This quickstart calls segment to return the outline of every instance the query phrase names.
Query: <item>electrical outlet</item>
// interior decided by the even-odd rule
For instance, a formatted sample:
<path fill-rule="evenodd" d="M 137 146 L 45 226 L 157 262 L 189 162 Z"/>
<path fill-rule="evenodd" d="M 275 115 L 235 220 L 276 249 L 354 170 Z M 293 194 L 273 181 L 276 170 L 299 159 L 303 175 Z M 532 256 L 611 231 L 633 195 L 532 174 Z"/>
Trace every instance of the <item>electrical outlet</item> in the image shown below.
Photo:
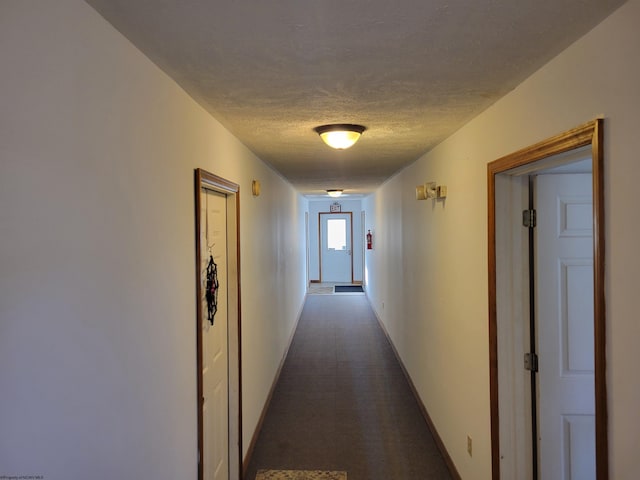
<path fill-rule="evenodd" d="M 468 435 L 467 438 L 467 451 L 470 457 L 472 456 L 472 440 L 471 436 Z"/>

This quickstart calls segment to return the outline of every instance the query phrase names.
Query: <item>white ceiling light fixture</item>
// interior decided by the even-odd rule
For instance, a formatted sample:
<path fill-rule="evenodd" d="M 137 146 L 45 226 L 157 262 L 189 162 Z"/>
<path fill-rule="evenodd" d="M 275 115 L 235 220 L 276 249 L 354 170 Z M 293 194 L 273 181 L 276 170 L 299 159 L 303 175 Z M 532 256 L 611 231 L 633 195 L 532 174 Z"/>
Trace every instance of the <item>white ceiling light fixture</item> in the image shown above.
<path fill-rule="evenodd" d="M 331 190 L 327 190 L 327 194 L 331 197 L 336 198 L 341 196 L 343 192 L 343 190 L 341 189 L 333 189 Z"/>
<path fill-rule="evenodd" d="M 326 125 L 320 126 L 314 129 L 320 136 L 327 145 L 335 149 L 345 149 L 349 148 L 355 144 L 366 129 L 364 126 L 351 124 L 330 124 Z"/>

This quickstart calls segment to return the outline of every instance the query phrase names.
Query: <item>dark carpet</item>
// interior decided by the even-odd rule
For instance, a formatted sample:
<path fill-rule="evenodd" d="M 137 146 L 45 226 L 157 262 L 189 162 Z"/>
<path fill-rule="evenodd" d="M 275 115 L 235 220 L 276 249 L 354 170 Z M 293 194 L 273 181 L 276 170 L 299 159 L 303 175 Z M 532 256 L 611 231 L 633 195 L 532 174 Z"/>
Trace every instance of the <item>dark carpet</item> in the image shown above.
<path fill-rule="evenodd" d="M 341 293 L 358 292 L 363 293 L 363 289 L 362 286 L 358 285 L 336 285 L 334 288 L 334 292 L 337 293 Z"/>
<path fill-rule="evenodd" d="M 308 296 L 279 380 L 248 466 L 245 480 L 254 480 L 259 469 L 347 471 L 348 480 L 451 479 L 449 473 L 390 345 L 378 323 L 365 296 L 318 296 Z"/>

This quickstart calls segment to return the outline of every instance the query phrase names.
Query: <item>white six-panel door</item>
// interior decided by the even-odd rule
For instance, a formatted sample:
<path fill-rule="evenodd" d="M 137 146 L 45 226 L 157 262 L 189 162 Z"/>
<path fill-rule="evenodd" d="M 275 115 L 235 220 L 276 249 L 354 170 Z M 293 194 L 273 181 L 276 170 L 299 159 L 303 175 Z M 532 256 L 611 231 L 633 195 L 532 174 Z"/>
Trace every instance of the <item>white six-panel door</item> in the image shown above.
<path fill-rule="evenodd" d="M 217 266 L 218 286 L 217 312 L 212 326 L 207 319 L 206 284 L 202 285 L 203 301 L 202 338 L 203 423 L 203 476 L 205 480 L 229 480 L 229 474 L 228 375 L 228 329 L 227 306 L 227 240 L 226 195 L 202 188 L 201 193 L 201 222 L 203 234 L 205 238 L 201 238 L 202 278 L 205 283 L 207 266 L 212 255 Z"/>
<path fill-rule="evenodd" d="M 538 387 L 539 403 L 539 455 L 541 479 L 570 480 L 595 480 L 595 406 L 594 383 L 593 250 L 592 174 L 557 174 L 553 175 L 539 175 L 536 180 L 536 206 L 537 212 L 536 243 L 536 303 L 539 361 Z"/>

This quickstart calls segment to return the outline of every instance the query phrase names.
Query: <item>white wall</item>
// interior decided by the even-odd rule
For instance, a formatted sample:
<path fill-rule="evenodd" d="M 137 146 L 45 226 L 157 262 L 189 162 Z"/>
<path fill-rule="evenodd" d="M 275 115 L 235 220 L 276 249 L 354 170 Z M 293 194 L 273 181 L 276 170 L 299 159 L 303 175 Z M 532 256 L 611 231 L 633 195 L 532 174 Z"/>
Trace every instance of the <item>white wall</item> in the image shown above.
<path fill-rule="evenodd" d="M 362 227 L 362 203 L 360 199 L 356 200 L 344 199 L 327 199 L 325 200 L 311 200 L 308 202 L 309 210 L 309 278 L 316 281 L 320 279 L 319 236 L 319 213 L 325 213 L 330 211 L 330 206 L 337 201 L 341 206 L 341 213 L 352 212 L 352 247 L 353 269 L 353 277 L 354 281 L 359 282 L 363 280 L 363 259 L 362 252 L 363 248 Z"/>
<path fill-rule="evenodd" d="M 638 294 L 640 228 L 637 211 L 636 184 L 640 175 L 638 121 L 640 105 L 640 57 L 635 53 L 640 42 L 640 1 L 632 0 L 522 84 L 432 151 L 390 180 L 363 202 L 371 226 L 375 226 L 377 243 L 367 258 L 370 299 L 393 339 L 438 430 L 463 479 L 490 479 L 489 381 L 487 279 L 487 212 L 486 163 L 603 115 L 605 119 L 606 283 L 607 313 L 607 383 L 609 404 L 610 478 L 618 480 L 635 479 L 638 475 L 637 455 L 640 450 L 640 432 L 636 422 L 640 393 L 640 377 L 636 371 L 636 346 L 640 333 L 636 298 Z M 414 187 L 420 181 L 436 181 L 450 187 L 446 202 L 414 201 Z M 472 459 L 466 453 L 466 434 L 473 436 L 474 453 Z"/>
<path fill-rule="evenodd" d="M 196 414 L 194 168 L 201 167 L 241 185 L 242 316 L 244 445 L 246 449 L 303 300 L 305 290 L 304 213 L 307 203 L 286 182 L 252 154 L 83 1 L 69 0 L 54 2 L 6 0 L 0 4 L 0 326 L 0 475 L 42 475 L 48 480 L 79 478 L 113 479 L 146 478 L 169 479 L 196 477 Z M 250 195 L 252 178 L 261 180 L 263 195 L 255 198 Z"/>

